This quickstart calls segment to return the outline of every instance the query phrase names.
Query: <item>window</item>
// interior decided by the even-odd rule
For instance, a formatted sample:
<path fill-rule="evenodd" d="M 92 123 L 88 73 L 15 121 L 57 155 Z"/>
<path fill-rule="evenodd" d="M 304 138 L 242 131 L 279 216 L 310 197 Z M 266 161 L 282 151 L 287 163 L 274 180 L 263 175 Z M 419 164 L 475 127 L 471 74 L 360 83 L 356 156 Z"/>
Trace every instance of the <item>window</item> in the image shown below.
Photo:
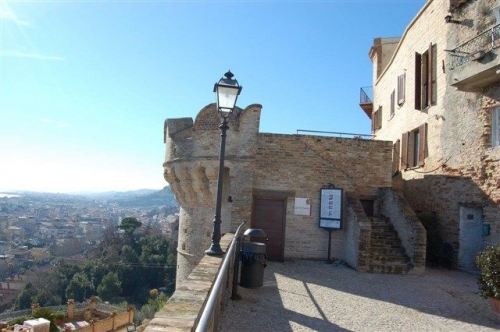
<path fill-rule="evenodd" d="M 401 151 L 402 149 L 401 158 L 401 168 L 405 170 L 412 167 L 423 166 L 425 161 L 427 140 L 426 137 L 427 126 L 428 125 L 424 124 L 419 127 L 409 132 L 403 133 L 402 138 Z"/>
<path fill-rule="evenodd" d="M 374 132 L 381 128 L 382 126 L 382 108 L 380 105 L 379 108 L 375 111 L 373 112 L 372 117 L 372 132 Z"/>
<path fill-rule="evenodd" d="M 415 53 L 415 109 L 420 110 L 424 110 L 432 105 L 436 105 L 437 95 L 437 87 L 436 83 L 437 69 L 437 64 L 436 45 L 430 44 L 429 48 L 424 54 Z"/>
<path fill-rule="evenodd" d="M 500 146 L 500 108 L 497 108 L 492 111 L 491 134 L 492 132 L 492 147 Z"/>
<path fill-rule="evenodd" d="M 390 101 L 391 102 L 390 107 L 390 115 L 391 117 L 394 116 L 395 112 L 395 91 L 393 90 L 391 94 Z"/>
<path fill-rule="evenodd" d="M 402 105 L 404 103 L 405 99 L 405 87 L 406 75 L 405 73 L 399 76 L 398 76 L 397 95 L 398 105 Z"/>
<path fill-rule="evenodd" d="M 392 168 L 393 174 L 397 173 L 399 171 L 400 159 L 400 140 L 398 139 L 393 145 L 393 159 Z"/>

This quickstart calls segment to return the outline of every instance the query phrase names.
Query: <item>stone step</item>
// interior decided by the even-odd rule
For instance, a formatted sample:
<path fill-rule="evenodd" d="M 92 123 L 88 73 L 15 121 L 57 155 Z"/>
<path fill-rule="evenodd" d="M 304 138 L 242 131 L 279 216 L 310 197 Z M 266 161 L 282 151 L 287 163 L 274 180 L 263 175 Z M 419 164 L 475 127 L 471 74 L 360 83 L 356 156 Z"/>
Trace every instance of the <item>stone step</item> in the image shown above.
<path fill-rule="evenodd" d="M 407 265 L 409 260 L 405 257 L 383 257 L 379 256 L 377 257 L 371 257 L 371 261 L 370 259 L 371 264 L 380 265 L 400 265 L 398 264 Z"/>
<path fill-rule="evenodd" d="M 378 239 L 373 239 L 370 241 L 370 245 L 373 247 L 378 248 L 388 248 L 401 247 L 401 240 L 397 239 L 398 240 L 389 240 L 389 241 Z"/>
<path fill-rule="evenodd" d="M 369 268 L 369 272 L 382 273 L 405 274 L 410 270 L 409 263 L 409 259 L 407 256 L 396 231 L 388 218 L 382 217 L 373 217 L 371 227 L 372 225 L 371 238 L 370 240 L 371 250 L 369 257 L 370 261 Z"/>
<path fill-rule="evenodd" d="M 385 234 L 372 234 L 371 238 L 376 240 L 383 241 L 385 240 L 390 241 L 396 241 L 394 240 L 400 241 L 399 237 L 397 237 L 397 235 L 393 233 L 388 233 L 388 232 Z"/>
<path fill-rule="evenodd" d="M 375 247 L 375 249 L 372 245 L 371 250 L 371 255 L 387 256 L 390 255 L 396 255 L 404 257 L 406 256 L 406 252 L 405 251 L 401 246 L 393 247 Z"/>
<path fill-rule="evenodd" d="M 370 264 L 369 267 L 368 272 L 376 273 L 393 274 L 406 274 L 409 272 L 410 268 L 408 264 L 397 264 L 389 266 L 385 265 Z"/>

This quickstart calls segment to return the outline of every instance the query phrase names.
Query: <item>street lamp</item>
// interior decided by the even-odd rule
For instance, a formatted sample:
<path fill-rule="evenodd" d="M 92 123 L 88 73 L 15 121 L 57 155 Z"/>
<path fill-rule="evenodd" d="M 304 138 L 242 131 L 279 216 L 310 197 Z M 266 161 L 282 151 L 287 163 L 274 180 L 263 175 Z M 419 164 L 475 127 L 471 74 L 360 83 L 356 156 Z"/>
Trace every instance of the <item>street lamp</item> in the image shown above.
<path fill-rule="evenodd" d="M 234 75 L 229 71 L 224 74 L 225 78 L 221 78 L 214 86 L 214 92 L 216 92 L 217 100 L 217 111 L 221 117 L 221 123 L 219 127 L 221 130 L 221 139 L 219 159 L 219 164 L 217 190 L 216 207 L 213 223 L 212 241 L 211 246 L 205 253 L 211 256 L 217 256 L 225 254 L 220 247 L 221 231 L 221 210 L 222 200 L 223 178 L 224 166 L 225 148 L 226 132 L 229 128 L 227 120 L 227 117 L 231 115 L 236 104 L 237 99 L 242 89 L 242 88 L 235 79 L 231 79 Z"/>

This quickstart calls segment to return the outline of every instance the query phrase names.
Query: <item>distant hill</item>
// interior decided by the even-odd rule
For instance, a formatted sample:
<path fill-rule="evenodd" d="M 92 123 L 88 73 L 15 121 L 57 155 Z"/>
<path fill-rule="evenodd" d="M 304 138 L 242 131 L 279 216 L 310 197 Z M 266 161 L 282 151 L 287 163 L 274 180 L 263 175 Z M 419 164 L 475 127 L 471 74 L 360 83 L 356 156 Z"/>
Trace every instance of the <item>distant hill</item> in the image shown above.
<path fill-rule="evenodd" d="M 175 207 L 179 206 L 176 200 L 174 195 L 168 186 L 166 186 L 160 190 L 155 190 L 145 189 L 133 191 L 123 192 L 117 192 L 107 197 L 107 201 L 116 203 L 121 206 L 126 207 L 156 207 L 160 206 Z"/>
<path fill-rule="evenodd" d="M 92 193 L 65 194 L 55 193 L 49 193 L 25 191 L 13 192 L 4 192 L 0 199 L 8 199 L 9 196 L 18 197 L 22 197 L 37 201 L 55 201 L 68 204 L 80 201 L 90 200 L 99 201 L 104 201 L 117 204 L 123 207 L 152 208 L 152 209 L 164 206 L 170 209 L 179 207 L 174 195 L 168 186 L 160 190 L 150 189 L 143 189 L 131 191 L 119 192 L 114 191 L 110 192 Z"/>

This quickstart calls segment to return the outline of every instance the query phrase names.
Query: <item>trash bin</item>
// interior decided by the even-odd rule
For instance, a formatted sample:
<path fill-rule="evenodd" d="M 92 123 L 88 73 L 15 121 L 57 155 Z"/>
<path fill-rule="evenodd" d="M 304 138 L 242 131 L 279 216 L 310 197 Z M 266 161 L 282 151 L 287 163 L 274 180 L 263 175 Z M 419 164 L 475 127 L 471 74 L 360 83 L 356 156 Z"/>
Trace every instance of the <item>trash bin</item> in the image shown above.
<path fill-rule="evenodd" d="M 243 242 L 240 253 L 241 269 L 240 281 L 239 286 L 247 288 L 257 288 L 263 286 L 264 269 L 266 266 L 266 247 L 264 243 L 254 242 Z"/>

